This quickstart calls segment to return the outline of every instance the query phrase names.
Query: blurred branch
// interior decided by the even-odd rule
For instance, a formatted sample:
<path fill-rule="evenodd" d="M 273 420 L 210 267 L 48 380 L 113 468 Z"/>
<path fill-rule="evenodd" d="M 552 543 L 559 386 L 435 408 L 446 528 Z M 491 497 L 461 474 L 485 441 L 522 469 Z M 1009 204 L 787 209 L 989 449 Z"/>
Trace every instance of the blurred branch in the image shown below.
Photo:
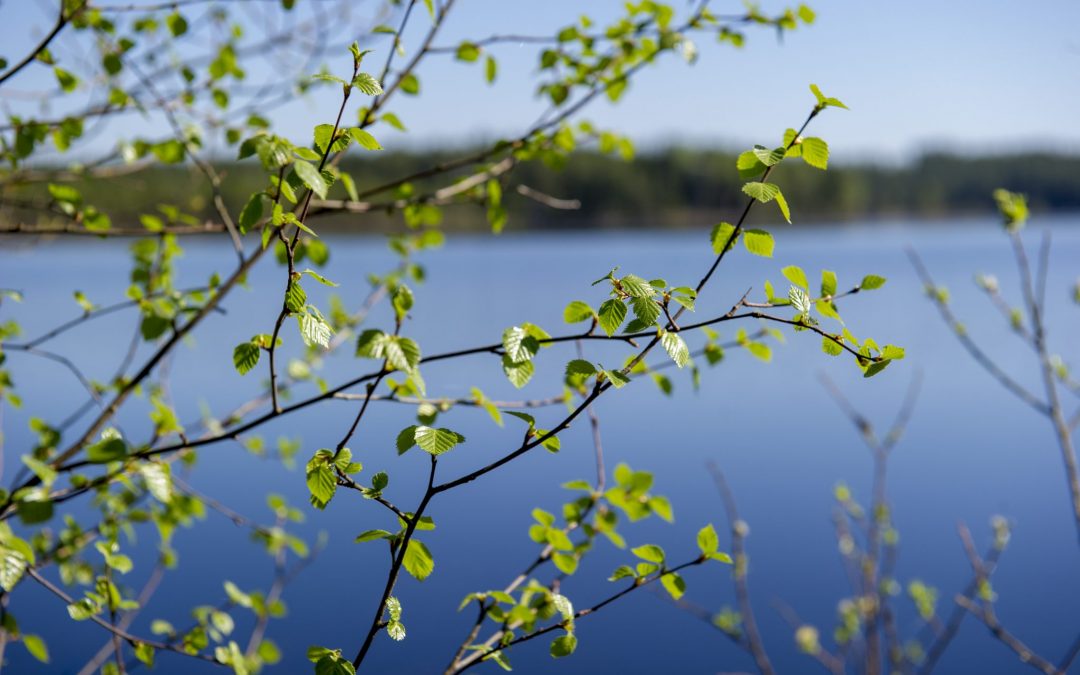
<path fill-rule="evenodd" d="M 761 675 L 774 675 L 775 672 L 763 643 L 754 613 L 747 579 L 749 562 L 745 547 L 745 538 L 749 532 L 749 525 L 740 518 L 733 493 L 724 476 L 715 463 L 710 461 L 707 466 L 722 500 L 729 524 L 732 540 L 732 557 L 734 561 L 733 578 L 738 606 L 745 630 L 745 641 L 738 641 L 752 656 Z"/>

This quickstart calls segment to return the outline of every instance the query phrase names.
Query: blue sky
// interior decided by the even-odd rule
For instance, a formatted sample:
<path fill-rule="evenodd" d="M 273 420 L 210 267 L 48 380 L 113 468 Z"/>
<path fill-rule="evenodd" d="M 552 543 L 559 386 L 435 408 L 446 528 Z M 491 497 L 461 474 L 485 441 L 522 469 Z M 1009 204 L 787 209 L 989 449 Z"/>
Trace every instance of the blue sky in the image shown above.
<path fill-rule="evenodd" d="M 815 132 L 829 140 L 836 160 L 899 160 L 930 147 L 977 153 L 1032 148 L 1080 151 L 1080 77 L 1079 2 L 1062 0 L 951 2 L 881 2 L 821 0 L 809 3 L 819 14 L 815 25 L 788 34 L 781 45 L 770 31 L 748 29 L 749 44 L 740 51 L 701 37 L 699 61 L 691 67 L 673 54 L 636 78 L 626 97 L 615 107 L 604 102 L 589 109 L 588 119 L 628 134 L 641 145 L 718 143 L 727 146 L 773 142 L 782 129 L 799 123 L 811 99 L 806 86 L 813 81 L 852 108 L 821 118 Z M 534 96 L 536 47 L 510 44 L 495 48 L 500 61 L 500 77 L 495 87 L 484 84 L 481 65 L 456 63 L 449 55 L 430 59 L 420 72 L 424 96 L 401 100 L 392 108 L 411 130 L 407 136 L 384 130 L 379 138 L 387 148 L 432 144 L 463 144 L 521 131 L 544 109 Z M 621 3 L 608 0 L 460 0 L 438 43 L 444 45 L 497 33 L 550 34 L 586 9 L 601 22 L 617 13 Z M 0 53 L 10 60 L 45 31 L 52 20 L 54 2 L 42 0 L 0 0 Z M 326 116 L 329 99 L 316 95 L 281 108 L 272 116 L 286 134 L 299 139 Z M 49 81 L 50 73 L 37 65 L 9 83 L 11 89 L 25 90 Z M 406 46 L 417 43 L 427 20 L 422 15 L 406 35 Z M 712 6 L 717 13 L 739 13 L 742 3 L 714 1 Z M 787 5 L 769 1 L 762 8 L 769 13 Z"/>

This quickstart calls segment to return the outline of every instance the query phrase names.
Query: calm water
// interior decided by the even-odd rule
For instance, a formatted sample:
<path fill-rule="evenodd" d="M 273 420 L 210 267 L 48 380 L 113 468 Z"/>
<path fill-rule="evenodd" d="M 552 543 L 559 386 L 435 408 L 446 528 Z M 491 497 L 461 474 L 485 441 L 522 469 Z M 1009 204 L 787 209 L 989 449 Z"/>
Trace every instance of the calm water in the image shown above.
<path fill-rule="evenodd" d="M 837 271 L 843 289 L 870 272 L 890 278 L 884 289 L 846 300 L 843 313 L 856 334 L 906 346 L 908 359 L 865 381 L 849 361 L 821 355 L 818 338 L 789 334 L 767 365 L 736 349 L 692 391 L 687 373 L 675 373 L 676 396 L 667 399 L 645 380 L 604 397 L 598 404 L 609 468 L 619 460 L 656 473 L 656 492 L 672 498 L 677 524 L 646 522 L 625 530 L 632 543 L 661 543 L 674 561 L 693 557 L 696 529 L 715 521 L 727 546 L 726 522 L 703 464 L 713 459 L 725 470 L 750 526 L 751 583 L 759 621 L 777 668 L 784 673 L 814 672 L 819 666 L 798 653 L 774 602 L 780 600 L 830 635 L 839 599 L 849 593 L 830 522 L 833 486 L 842 479 L 865 501 L 869 485 L 870 455 L 815 379 L 824 370 L 882 428 L 889 423 L 916 368 L 926 375 L 915 418 L 892 460 L 890 492 L 901 537 L 900 580 L 919 579 L 940 588 L 943 608 L 971 575 L 955 531 L 958 520 L 969 523 L 981 545 L 989 541 L 989 517 L 1003 513 L 1015 522 L 1015 536 L 995 578 L 1000 618 L 1021 638 L 1056 662 L 1080 629 L 1080 561 L 1057 448 L 1046 422 L 1003 391 L 967 357 L 923 297 L 902 248 L 913 243 L 954 298 L 959 313 L 988 350 L 1022 381 L 1037 389 L 1035 363 L 970 281 L 974 271 L 995 271 L 1012 298 L 1015 278 L 1006 239 L 989 220 L 914 226 L 892 222 L 867 228 L 780 229 L 774 260 L 734 255 L 699 302 L 699 317 L 721 314 L 751 285 L 781 281 L 780 267 L 799 263 L 815 279 L 823 266 Z M 416 316 L 405 328 L 430 353 L 496 341 L 504 328 L 527 319 L 560 333 L 562 307 L 573 298 L 598 303 L 601 295 L 588 284 L 618 263 L 627 272 L 693 285 L 711 258 L 704 233 L 604 233 L 453 238 L 443 251 L 425 255 L 430 282 L 416 289 Z M 535 556 L 537 548 L 525 535 L 533 506 L 555 511 L 568 495 L 558 483 L 593 476 L 593 454 L 586 423 L 566 432 L 561 454 L 533 453 L 465 489 L 442 496 L 431 507 L 439 529 L 424 536 L 436 559 L 436 573 L 422 584 L 406 577 L 397 586 L 409 639 L 398 644 L 379 637 L 366 672 L 440 673 L 474 618 L 455 609 L 465 593 L 503 586 Z M 355 653 L 385 579 L 386 555 L 380 546 L 352 544 L 355 533 L 394 525 L 381 507 L 342 493 L 327 511 L 306 510 L 305 537 L 330 532 L 329 547 L 285 592 L 290 616 L 272 623 L 268 634 L 287 654 L 278 672 L 308 672 L 305 647 L 316 643 Z M 580 623 L 578 653 L 556 664 L 541 639 L 509 653 L 518 673 L 708 672 L 752 670 L 752 661 L 718 632 L 649 592 L 640 592 Z M 172 386 L 182 420 L 197 419 L 201 405 L 220 412 L 252 396 L 259 376 L 237 377 L 231 367 L 231 347 L 257 332 L 269 332 L 279 304 L 280 268 L 265 262 L 225 304 L 228 313 L 208 319 L 172 364 Z M 0 286 L 25 289 L 24 305 L 4 304 L 4 316 L 20 319 L 29 336 L 79 312 L 70 293 L 79 288 L 98 304 L 117 300 L 129 268 L 124 246 L 82 241 L 0 251 Z M 186 626 L 191 605 L 220 603 L 224 579 L 248 588 L 270 584 L 271 562 L 240 528 L 213 512 L 205 523 L 175 536 L 181 560 L 132 629 L 145 634 L 153 617 Z M 203 450 L 189 482 L 244 514 L 266 521 L 265 493 L 277 491 L 299 505 L 307 503 L 303 475 L 226 443 Z M 105 639 L 100 627 L 68 622 L 63 604 L 28 582 L 15 592 L 11 605 L 24 631 L 44 634 L 53 654 L 52 666 L 40 669 L 18 645 L 5 654 L 13 672 L 74 672 Z M 26 406 L 21 412 L 4 408 L 5 484 L 16 469 L 31 412 L 57 421 L 83 401 L 69 374 L 53 363 L 11 353 L 9 361 Z M 369 474 L 385 469 L 390 475 L 389 498 L 406 507 L 416 503 L 427 464 L 417 451 L 397 458 L 392 439 L 412 418 L 408 406 L 381 405 L 368 417 L 351 445 Z M 1066 291 L 1080 273 L 1080 232 L 1076 217 L 1035 221 L 1054 230 L 1055 246 L 1049 288 L 1051 342 L 1075 358 L 1080 315 Z M 467 472 L 515 445 L 521 432 L 511 421 L 500 431 L 479 410 L 461 409 L 439 419 L 470 439 L 440 463 L 443 478 Z M 51 346 L 62 353 L 92 357 L 89 375 L 106 378 L 127 347 L 135 317 L 119 313 L 72 332 Z M 518 398 L 491 355 L 429 365 L 424 371 L 432 395 L 465 395 L 476 384 L 493 398 Z M 339 293 L 356 305 L 366 292 L 365 276 L 394 264 L 380 239 L 335 240 L 327 276 L 342 283 Z M 263 435 L 303 438 L 302 456 L 336 442 L 355 412 L 355 403 L 336 402 L 294 414 L 266 427 Z M 1011 653 L 969 618 L 939 672 L 1023 673 Z M 605 576 L 631 556 L 602 542 L 563 590 L 580 607 L 612 593 Z M 688 599 L 713 609 L 734 602 L 728 567 L 690 569 Z M 195 285 L 233 261 L 218 241 L 199 240 L 180 262 L 181 285 Z M 540 373 L 523 393 L 537 399 L 557 392 L 561 366 L 573 353 L 569 345 L 539 355 Z M 326 377 L 333 383 L 371 367 L 346 357 L 329 362 Z M 208 672 L 184 658 L 161 654 L 156 672 Z M 921 625 L 906 599 L 899 598 L 899 625 L 911 637 Z M 127 433 L 139 437 L 147 424 L 139 412 L 120 418 Z M 149 561 L 158 536 L 140 531 L 138 561 Z M 625 352 L 589 347 L 589 358 L 615 363 Z M 124 581 L 140 588 L 150 568 L 144 563 Z M 543 427 L 563 413 L 553 407 L 538 414 Z M 237 612 L 243 645 L 251 622 Z M 386 325 L 385 310 L 372 317 L 370 325 Z"/>

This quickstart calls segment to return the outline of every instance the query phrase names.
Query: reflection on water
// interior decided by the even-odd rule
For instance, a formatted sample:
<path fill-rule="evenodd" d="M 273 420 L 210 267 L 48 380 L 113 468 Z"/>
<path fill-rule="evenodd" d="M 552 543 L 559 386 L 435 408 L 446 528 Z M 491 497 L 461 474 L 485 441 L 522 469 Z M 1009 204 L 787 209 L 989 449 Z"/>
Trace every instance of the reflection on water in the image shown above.
<path fill-rule="evenodd" d="M 632 543 L 660 543 L 674 560 L 692 557 L 696 530 L 711 520 L 728 540 L 719 500 L 703 466 L 712 459 L 726 472 L 750 527 L 751 585 L 761 628 L 780 673 L 806 672 L 818 667 L 795 649 L 789 626 L 773 606 L 778 599 L 829 635 L 836 621 L 836 602 L 850 593 L 831 522 L 833 486 L 842 479 L 866 502 L 871 462 L 857 435 L 818 384 L 814 373 L 824 370 L 881 428 L 889 424 L 916 367 L 925 373 L 924 391 L 906 436 L 893 455 L 889 492 L 901 538 L 897 577 L 904 584 L 915 578 L 939 588 L 943 610 L 971 576 L 954 527 L 968 522 L 981 544 L 990 541 L 989 517 L 1001 513 L 1015 522 L 1014 538 L 994 580 L 1001 620 L 1035 649 L 1057 659 L 1080 629 L 1080 564 L 1058 452 L 1049 426 L 979 371 L 944 329 L 904 257 L 903 246 L 913 244 L 953 296 L 956 310 L 985 348 L 1024 383 L 1038 384 L 1034 361 L 970 282 L 973 272 L 996 272 L 1009 295 L 1015 279 L 1006 240 L 990 221 L 933 226 L 877 225 L 872 228 L 779 229 L 774 260 L 735 255 L 722 268 L 698 303 L 698 317 L 721 315 L 748 287 L 781 282 L 780 267 L 798 263 L 815 279 L 823 267 L 837 271 L 842 288 L 873 272 L 889 278 L 885 288 L 846 300 L 841 307 L 853 333 L 905 346 L 908 358 L 867 381 L 848 360 L 826 357 L 812 335 L 790 333 L 766 365 L 735 349 L 692 390 L 689 375 L 674 372 L 675 395 L 668 399 L 646 380 L 605 396 L 598 404 L 609 468 L 619 461 L 656 472 L 656 490 L 675 504 L 676 525 L 646 522 L 626 530 Z M 562 308 L 572 298 L 599 304 L 599 290 L 588 285 L 615 265 L 641 276 L 694 285 L 711 257 L 703 232 L 452 238 L 445 250 L 425 255 L 430 281 L 417 289 L 415 315 L 403 329 L 430 353 L 496 341 L 505 327 L 528 320 L 560 333 Z M 537 553 L 526 533 L 533 506 L 555 511 L 570 497 L 558 484 L 594 474 L 587 424 L 566 431 L 560 454 L 532 453 L 468 488 L 439 497 L 431 508 L 439 527 L 424 538 L 436 558 L 436 573 L 422 584 L 406 577 L 398 587 L 409 638 L 401 644 L 380 638 L 371 655 L 371 672 L 440 672 L 472 623 L 473 614 L 454 611 L 466 592 L 505 586 Z M 324 512 L 306 511 L 305 536 L 329 531 L 330 545 L 287 591 L 288 618 L 271 623 L 269 634 L 287 653 L 281 672 L 305 672 L 305 647 L 318 643 L 352 652 L 360 642 L 385 575 L 386 553 L 375 544 L 352 544 L 363 529 L 395 527 L 381 508 L 344 493 Z M 751 671 L 753 662 L 713 628 L 646 591 L 579 623 L 579 651 L 559 664 L 548 657 L 546 640 L 536 640 L 511 654 L 517 672 L 684 672 Z M 196 333 L 172 364 L 172 386 L 181 420 L 197 419 L 202 408 L 224 412 L 257 391 L 261 372 L 238 378 L 230 366 L 232 345 L 271 328 L 280 304 L 281 269 L 266 263 Z M 68 242 L 0 252 L 0 286 L 26 290 L 26 303 L 3 308 L 32 335 L 78 313 L 70 293 L 77 288 L 97 303 L 113 302 L 126 285 L 127 256 L 116 243 Z M 184 626 L 191 605 L 219 603 L 226 578 L 246 588 L 269 585 L 273 570 L 265 554 L 229 521 L 211 513 L 207 523 L 175 537 L 181 560 L 132 629 L 144 634 L 155 617 Z M 244 514 L 268 520 L 264 494 L 278 492 L 299 505 L 307 502 L 303 476 L 226 442 L 203 450 L 189 482 Z M 10 362 L 26 407 L 4 411 L 5 477 L 17 472 L 30 414 L 57 421 L 83 402 L 68 373 L 54 363 L 11 354 Z M 383 405 L 365 420 L 351 446 L 368 474 L 386 470 L 394 503 L 413 504 L 423 486 L 425 463 L 417 452 L 397 457 L 392 439 L 414 414 L 407 406 Z M 54 672 L 72 672 L 101 644 L 105 633 L 93 625 L 71 625 L 60 602 L 23 583 L 10 604 L 24 631 L 44 634 L 52 647 Z M 1074 354 L 1080 314 L 1066 290 L 1080 272 L 1080 228 L 1065 218 L 1033 223 L 1054 228 L 1055 246 L 1049 286 L 1050 341 L 1058 350 Z M 469 438 L 440 464 L 445 477 L 460 475 L 516 445 L 520 429 L 494 427 L 482 411 L 460 408 L 439 420 Z M 62 353 L 87 357 L 90 376 L 106 378 L 127 349 L 135 317 L 119 313 L 72 332 L 52 345 Z M 480 355 L 424 367 L 431 394 L 455 397 L 478 385 L 492 398 L 518 398 L 491 355 Z M 365 274 L 386 270 L 394 261 L 379 239 L 337 239 L 326 275 L 342 284 L 338 292 L 354 306 L 366 292 Z M 303 438 L 302 457 L 337 440 L 355 412 L 354 403 L 334 402 L 267 424 L 265 438 Z M 1010 673 L 1022 665 L 970 619 L 941 665 L 941 672 Z M 562 589 L 580 607 L 611 593 L 607 575 L 631 556 L 603 542 Z M 232 262 L 227 247 L 208 239 L 191 242 L 181 262 L 181 284 L 195 285 Z M 734 602 L 727 567 L 691 569 L 688 598 L 713 610 Z M 574 353 L 570 344 L 544 350 L 526 396 L 558 394 L 562 366 Z M 124 581 L 139 588 L 148 574 L 157 534 L 139 532 L 140 566 Z M 370 367 L 345 354 L 328 360 L 324 375 L 333 384 Z M 906 597 L 897 598 L 899 631 L 912 637 L 922 624 Z M 161 655 L 157 672 L 201 672 L 185 660 Z M 587 346 L 589 359 L 615 363 L 628 352 Z M 6 650 L 15 673 L 34 669 L 22 649 Z M 141 413 L 120 418 L 129 435 L 146 429 Z M 538 412 L 539 427 L 559 418 L 559 407 Z M 369 323 L 387 326 L 385 307 Z M 311 288 L 312 299 L 325 305 L 325 292 Z M 240 636 L 251 625 L 238 614 Z"/>

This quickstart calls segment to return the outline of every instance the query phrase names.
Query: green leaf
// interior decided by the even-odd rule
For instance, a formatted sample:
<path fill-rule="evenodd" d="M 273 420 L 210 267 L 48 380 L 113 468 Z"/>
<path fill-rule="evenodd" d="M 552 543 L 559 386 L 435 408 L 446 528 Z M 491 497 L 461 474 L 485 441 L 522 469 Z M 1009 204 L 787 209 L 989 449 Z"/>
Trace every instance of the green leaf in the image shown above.
<path fill-rule="evenodd" d="M 336 476 L 332 468 L 328 464 L 320 463 L 313 466 L 309 464 L 306 475 L 306 483 L 311 495 L 312 504 L 320 509 L 325 508 L 336 492 L 337 482 Z"/>
<path fill-rule="evenodd" d="M 508 355 L 504 355 L 502 359 L 502 366 L 505 374 L 513 386 L 517 388 L 522 388 L 529 382 L 533 375 L 535 368 L 532 361 L 528 361 L 517 363 L 510 359 Z"/>
<path fill-rule="evenodd" d="M 778 164 L 785 157 L 785 148 L 781 147 L 770 150 L 762 146 L 756 146 L 751 152 L 764 166 L 772 166 Z"/>
<path fill-rule="evenodd" d="M 306 345 L 310 347 L 319 346 L 325 348 L 329 348 L 329 341 L 332 334 L 332 328 L 321 317 L 309 313 L 305 313 L 297 317 L 300 333 Z"/>
<path fill-rule="evenodd" d="M 367 150 L 374 151 L 383 149 L 378 142 L 373 135 L 366 131 L 357 127 L 349 128 L 349 134 L 359 145 Z"/>
<path fill-rule="evenodd" d="M 406 635 L 406 629 L 400 621 L 393 620 L 388 622 L 386 627 L 387 633 L 392 640 L 399 641 L 405 640 Z"/>
<path fill-rule="evenodd" d="M 331 652 L 318 659 L 310 659 L 315 661 L 314 675 L 355 675 L 356 671 L 351 662 L 340 656 L 340 654 L 335 652 Z M 311 651 L 309 648 L 309 660 Z"/>
<path fill-rule="evenodd" d="M 553 640 L 550 646 L 550 653 L 553 658 L 562 658 L 573 654 L 577 646 L 577 638 L 572 634 L 566 634 Z"/>
<path fill-rule="evenodd" d="M 402 612 L 402 606 L 399 600 L 395 596 L 391 596 L 386 599 L 385 609 L 391 620 L 396 621 L 400 620 Z"/>
<path fill-rule="evenodd" d="M 681 598 L 685 592 L 686 588 L 685 582 L 679 574 L 672 572 L 662 576 L 660 580 L 663 587 L 666 589 L 673 599 L 677 600 Z"/>
<path fill-rule="evenodd" d="M 421 358 L 421 351 L 416 342 L 409 338 L 397 336 L 386 336 L 383 348 L 384 355 L 389 365 L 399 370 L 409 372 L 414 370 L 419 365 Z"/>
<path fill-rule="evenodd" d="M 310 269 L 306 269 L 301 273 L 311 277 L 324 286 L 333 287 L 339 286 L 340 285 Z"/>
<path fill-rule="evenodd" d="M 665 561 L 665 554 L 662 548 L 655 545 L 647 544 L 631 549 L 631 552 L 638 557 L 649 562 L 661 564 Z"/>
<path fill-rule="evenodd" d="M 563 573 L 569 575 L 573 575 L 576 571 L 578 567 L 578 560 L 576 556 L 565 553 L 557 552 L 552 555 L 552 563 Z"/>
<path fill-rule="evenodd" d="M 829 149 L 827 144 L 823 139 L 814 137 L 803 138 L 800 144 L 802 158 L 810 166 L 823 170 L 827 169 L 829 154 Z"/>
<path fill-rule="evenodd" d="M 590 362 L 580 359 L 574 359 L 567 363 L 565 371 L 567 375 L 579 375 L 590 376 L 596 374 L 597 371 L 595 366 Z"/>
<path fill-rule="evenodd" d="M 605 369 L 601 371 L 616 389 L 621 388 L 630 382 L 630 378 L 620 371 L 614 370 L 607 370 Z"/>
<path fill-rule="evenodd" d="M 361 72 L 353 79 L 352 86 L 363 93 L 370 96 L 380 96 L 383 92 L 383 88 L 377 79 L 370 74 Z"/>
<path fill-rule="evenodd" d="M 781 211 L 782 215 L 789 224 L 792 222 L 789 207 L 785 197 L 778 189 L 775 198 L 776 202 Z"/>
<path fill-rule="evenodd" d="M 100 606 L 86 598 L 67 604 L 67 609 L 70 617 L 75 621 L 81 621 L 86 620 L 93 616 L 97 615 L 101 610 Z"/>
<path fill-rule="evenodd" d="M 417 445 L 425 451 L 435 456 L 443 454 L 457 445 L 465 441 L 465 437 L 448 429 L 442 428 L 437 429 L 425 426 L 416 426 L 414 433 L 414 438 Z"/>
<path fill-rule="evenodd" d="M 707 556 L 718 551 L 719 541 L 718 536 L 715 529 L 711 523 L 700 529 L 697 535 L 697 544 L 702 554 Z"/>
<path fill-rule="evenodd" d="M 398 455 L 402 455 L 416 444 L 415 433 L 418 427 L 415 425 L 404 428 L 396 437 L 396 448 Z"/>
<path fill-rule="evenodd" d="M 749 196 L 762 203 L 766 203 L 774 199 L 780 192 L 779 187 L 774 184 L 759 182 L 749 182 L 743 186 L 742 191 Z"/>
<path fill-rule="evenodd" d="M 46 643 L 39 635 L 23 634 L 21 638 L 23 644 L 29 653 L 38 661 L 44 663 L 49 663 L 49 655 Z"/>
<path fill-rule="evenodd" d="M 660 339 L 661 343 L 672 359 L 679 368 L 683 368 L 690 360 L 690 355 L 688 347 L 682 337 L 677 333 L 660 330 Z"/>
<path fill-rule="evenodd" d="M 573 550 L 573 543 L 565 532 L 557 528 L 549 527 L 546 532 L 546 538 L 548 543 L 552 545 L 556 550 L 567 551 Z"/>
<path fill-rule="evenodd" d="M 301 160 L 294 163 L 294 170 L 298 178 L 310 189 L 322 199 L 326 197 L 329 187 L 324 177 L 313 164 Z"/>
<path fill-rule="evenodd" d="M 832 356 L 836 356 L 843 353 L 843 347 L 830 337 L 824 336 L 822 338 L 822 351 L 827 354 Z"/>
<path fill-rule="evenodd" d="M 401 81 L 400 87 L 403 93 L 409 95 L 419 95 L 420 87 L 419 79 L 412 73 L 408 73 Z"/>
<path fill-rule="evenodd" d="M 261 218 L 263 214 L 263 193 L 259 192 L 252 195 L 244 207 L 240 214 L 238 223 L 241 234 L 246 234 Z"/>
<path fill-rule="evenodd" d="M 177 12 L 174 12 L 167 16 L 165 20 L 168 28 L 173 38 L 179 37 L 188 31 L 188 24 L 184 17 Z"/>
<path fill-rule="evenodd" d="M 650 298 L 656 294 L 656 290 L 649 282 L 633 274 L 629 274 L 619 279 L 619 284 L 624 292 L 632 297 L 641 298 Z"/>
<path fill-rule="evenodd" d="M 234 349 L 233 356 L 234 367 L 240 375 L 244 375 L 256 366 L 260 358 L 261 349 L 250 342 L 239 343 Z"/>
<path fill-rule="evenodd" d="M 751 253 L 763 257 L 771 258 L 773 254 L 775 242 L 772 236 L 769 232 L 758 229 L 750 229 L 744 231 L 743 238 L 744 247 Z"/>
<path fill-rule="evenodd" d="M 901 347 L 889 344 L 882 347 L 881 354 L 883 358 L 891 360 L 897 360 L 905 358 L 905 350 Z"/>
<path fill-rule="evenodd" d="M 408 543 L 403 559 L 403 565 L 408 573 L 419 581 L 426 579 L 434 571 L 434 560 L 428 548 L 421 542 L 415 539 L 411 539 Z"/>
<path fill-rule="evenodd" d="M 890 360 L 882 360 L 871 363 L 864 369 L 864 378 L 869 378 L 874 376 L 886 368 L 891 362 Z"/>
<path fill-rule="evenodd" d="M 397 115 L 393 113 L 384 113 L 379 119 L 399 131 L 404 132 L 407 130 L 406 128 Z"/>
<path fill-rule="evenodd" d="M 838 99 L 831 97 L 826 97 L 821 91 L 819 87 L 815 84 L 811 84 L 810 88 L 818 102 L 818 106 L 822 108 L 830 106 L 847 109 L 849 108 Z"/>
<path fill-rule="evenodd" d="M 507 356 L 515 363 L 530 361 L 535 354 L 539 351 L 540 345 L 536 338 L 531 335 L 524 327 L 514 326 L 505 330 L 502 337 L 502 343 Z"/>
<path fill-rule="evenodd" d="M 821 296 L 832 296 L 836 294 L 838 282 L 835 272 L 828 270 L 823 270 L 820 290 Z"/>
<path fill-rule="evenodd" d="M 737 157 L 736 166 L 738 172 L 741 178 L 750 178 L 758 175 L 765 171 L 766 167 L 756 155 L 753 151 L 747 151 L 742 153 Z"/>
<path fill-rule="evenodd" d="M 371 530 L 367 530 L 358 535 L 354 540 L 355 543 L 363 543 L 383 539 L 391 539 L 394 535 L 386 530 L 378 529 L 373 529 Z"/>
<path fill-rule="evenodd" d="M 631 304 L 636 318 L 635 322 L 643 327 L 653 326 L 660 315 L 662 310 L 660 305 L 652 298 L 638 297 L 632 297 Z"/>
<path fill-rule="evenodd" d="M 784 277 L 788 279 L 791 283 L 805 290 L 809 290 L 808 280 L 804 271 L 800 267 L 792 265 L 783 268 L 781 271 Z"/>
<path fill-rule="evenodd" d="M 54 67 L 54 73 L 58 83 L 64 92 L 69 93 L 77 87 L 79 82 L 78 78 L 71 73 L 59 67 Z"/>
<path fill-rule="evenodd" d="M 1029 212 L 1026 195 L 998 188 L 992 194 L 997 204 L 999 212 L 1003 217 L 1006 230 L 1012 232 L 1017 231 L 1023 227 L 1029 216 Z"/>
<path fill-rule="evenodd" d="M 121 459 L 127 455 L 127 449 L 126 445 L 122 439 L 115 436 L 104 438 L 87 449 L 87 458 L 90 462 L 97 463 L 107 463 Z"/>
<path fill-rule="evenodd" d="M 173 484 L 169 464 L 149 461 L 139 465 L 139 472 L 142 476 L 148 490 L 155 499 L 166 504 L 172 500 L 173 492 Z"/>
<path fill-rule="evenodd" d="M 811 308 L 811 304 L 809 296 L 806 291 L 796 286 L 791 286 L 789 290 L 789 301 L 796 311 L 803 315 L 809 315 Z"/>
<path fill-rule="evenodd" d="M 468 41 L 464 41 L 458 45 L 455 55 L 457 59 L 466 62 L 474 62 L 479 59 L 481 52 L 480 48 L 474 43 Z"/>
<path fill-rule="evenodd" d="M 627 314 L 627 307 L 623 301 L 616 299 L 610 299 L 601 304 L 598 315 L 599 319 L 599 324 L 608 336 L 614 335 L 620 328 Z"/>
<path fill-rule="evenodd" d="M 736 240 L 732 238 L 735 231 L 734 225 L 726 222 L 722 222 L 715 225 L 712 230 L 710 237 L 714 254 L 720 254 L 722 249 L 726 244 L 728 251 L 735 245 Z"/>
<path fill-rule="evenodd" d="M 184 159 L 185 151 L 185 146 L 178 140 L 174 139 L 151 145 L 151 151 L 157 159 L 163 163 L 170 164 L 180 163 Z"/>
<path fill-rule="evenodd" d="M 860 290 L 874 290 L 882 287 L 887 282 L 886 278 L 875 275 L 866 275 L 862 280 L 860 284 Z"/>
<path fill-rule="evenodd" d="M 572 301 L 565 307 L 563 317 L 565 322 L 569 324 L 577 323 L 589 320 L 595 318 L 596 314 L 592 308 L 586 303 L 581 301 Z"/>
<path fill-rule="evenodd" d="M 26 569 L 34 560 L 32 549 L 25 541 L 12 535 L 5 540 L 5 544 L 0 546 L 0 587 L 9 592 L 13 589 L 22 577 Z"/>

